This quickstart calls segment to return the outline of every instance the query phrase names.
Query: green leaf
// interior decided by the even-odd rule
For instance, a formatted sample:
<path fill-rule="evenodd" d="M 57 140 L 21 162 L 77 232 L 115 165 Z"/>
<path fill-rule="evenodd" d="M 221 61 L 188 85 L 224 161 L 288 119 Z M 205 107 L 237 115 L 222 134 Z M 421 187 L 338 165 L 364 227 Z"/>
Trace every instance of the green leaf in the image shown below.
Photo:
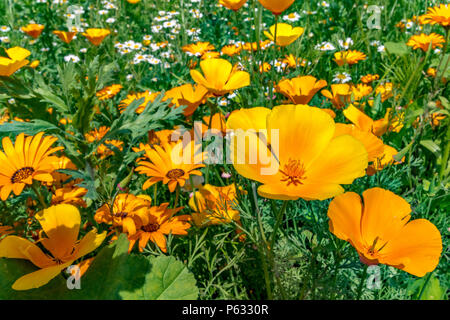
<path fill-rule="evenodd" d="M 23 132 L 29 135 L 33 135 L 43 131 L 47 132 L 52 131 L 63 131 L 51 123 L 46 121 L 37 119 L 33 119 L 32 121 L 28 122 L 11 121 L 11 122 L 4 123 L 0 125 L 0 133 L 10 133 L 13 135 L 17 135 Z"/>
<path fill-rule="evenodd" d="M 145 283 L 142 289 L 136 291 L 132 294 L 126 293 L 122 296 L 126 299 L 165 300 L 192 300 L 198 298 L 198 289 L 196 285 L 196 281 L 194 276 L 186 267 L 183 263 L 170 256 L 157 256 L 159 257 L 148 258 L 151 264 L 151 271 L 145 276 Z"/>
<path fill-rule="evenodd" d="M 395 43 L 397 42 L 387 42 L 384 44 L 388 53 L 396 55 L 401 56 L 408 54 L 409 52 L 408 48 L 405 43 L 401 42 Z"/>
<path fill-rule="evenodd" d="M 122 299 L 131 293 L 140 290 L 144 284 L 146 274 L 150 271 L 150 263 L 143 255 L 132 255 L 128 254 L 128 249 L 129 243 L 125 234 L 121 234 L 117 241 L 101 250 L 85 274 L 81 279 L 81 289 L 72 291 L 70 298 L 81 299 L 112 300 L 117 300 Z"/>
<path fill-rule="evenodd" d="M 68 291 L 65 279 L 60 274 L 44 286 L 37 289 L 33 289 L 24 291 L 17 291 L 12 288 L 13 283 L 18 279 L 23 276 L 38 270 L 40 270 L 30 262 L 26 260 L 16 259 L 10 259 L 2 258 L 0 261 L 0 300 L 15 300 L 50 299 L 60 299 L 64 293 Z"/>
<path fill-rule="evenodd" d="M 430 140 L 424 140 L 420 141 L 420 144 L 435 155 L 437 158 L 438 156 L 439 158 L 441 149 L 440 148 L 434 141 Z"/>
<path fill-rule="evenodd" d="M 419 298 L 420 292 L 421 294 L 420 300 L 441 300 L 445 299 L 446 290 L 440 286 L 439 280 L 433 275 L 431 275 L 430 280 L 426 281 L 427 277 L 423 277 L 414 281 L 413 283 L 408 286 L 408 294 L 414 297 Z"/>

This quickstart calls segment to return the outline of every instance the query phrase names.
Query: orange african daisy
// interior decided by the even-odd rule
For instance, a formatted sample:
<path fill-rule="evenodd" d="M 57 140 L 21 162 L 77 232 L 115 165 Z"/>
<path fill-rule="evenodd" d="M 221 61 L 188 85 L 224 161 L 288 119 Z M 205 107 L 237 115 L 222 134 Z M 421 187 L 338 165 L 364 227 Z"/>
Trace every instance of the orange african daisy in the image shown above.
<path fill-rule="evenodd" d="M 57 147 L 51 148 L 52 144 L 57 141 L 57 138 L 49 136 L 43 137 L 44 132 L 40 132 L 34 136 L 25 137 L 24 132 L 18 135 L 14 145 L 9 137 L 3 138 L 2 142 L 3 148 L 3 152 L 0 151 L 0 196 L 3 201 L 7 200 L 12 190 L 15 195 L 20 195 L 26 185 L 31 185 L 34 180 L 44 182 L 52 182 L 53 178 L 51 174 L 55 169 L 54 164 L 57 160 L 57 156 L 51 156 L 52 153 L 63 149 L 63 147 Z"/>
<path fill-rule="evenodd" d="M 201 145 L 195 144 L 193 140 L 184 146 L 182 140 L 181 142 L 164 144 L 162 146 L 154 145 L 152 149 L 146 149 L 144 154 L 145 160 L 138 161 L 138 166 L 135 171 L 150 177 L 143 185 L 143 190 L 147 189 L 154 184 L 160 181 L 168 185 L 170 192 L 174 192 L 177 186 L 183 187 L 191 175 L 202 175 L 201 171 L 196 170 L 205 166 L 202 162 L 206 156 L 204 153 L 200 153 Z"/>
<path fill-rule="evenodd" d="M 163 252 L 167 252 L 166 240 L 165 235 L 171 234 L 176 235 L 187 235 L 188 233 L 186 230 L 192 226 L 188 222 L 192 218 L 188 215 L 173 216 L 183 208 L 168 209 L 169 203 L 164 203 L 159 206 L 152 206 L 146 213 L 146 218 L 147 222 L 142 224 L 135 234 L 128 237 L 130 242 L 129 247 L 129 251 L 131 251 L 137 241 L 139 242 L 138 246 L 141 253 L 149 241 L 154 242 Z"/>

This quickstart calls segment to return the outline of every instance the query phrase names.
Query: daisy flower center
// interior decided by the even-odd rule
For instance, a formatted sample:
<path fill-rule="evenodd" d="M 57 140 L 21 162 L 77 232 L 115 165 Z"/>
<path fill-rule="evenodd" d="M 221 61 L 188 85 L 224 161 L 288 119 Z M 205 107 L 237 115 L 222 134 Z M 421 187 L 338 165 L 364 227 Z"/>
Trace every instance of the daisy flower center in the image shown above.
<path fill-rule="evenodd" d="M 146 232 L 153 232 L 157 231 L 160 227 L 160 225 L 158 223 L 154 222 L 155 223 L 150 223 L 147 225 L 142 227 L 142 229 Z"/>
<path fill-rule="evenodd" d="M 31 176 L 34 172 L 34 169 L 31 167 L 25 167 L 18 170 L 12 175 L 11 180 L 12 183 L 19 183 L 24 180 Z"/>
<path fill-rule="evenodd" d="M 185 173 L 182 169 L 173 169 L 166 173 L 167 178 L 172 179 L 177 179 L 182 177 Z"/>
<path fill-rule="evenodd" d="M 296 186 L 304 183 L 301 181 L 306 179 L 305 172 L 305 168 L 303 164 L 300 160 L 294 160 L 290 159 L 287 164 L 284 164 L 283 169 L 284 170 L 280 170 L 284 177 L 280 180 L 283 182 L 287 182 L 287 186 L 294 184 L 294 186 Z"/>

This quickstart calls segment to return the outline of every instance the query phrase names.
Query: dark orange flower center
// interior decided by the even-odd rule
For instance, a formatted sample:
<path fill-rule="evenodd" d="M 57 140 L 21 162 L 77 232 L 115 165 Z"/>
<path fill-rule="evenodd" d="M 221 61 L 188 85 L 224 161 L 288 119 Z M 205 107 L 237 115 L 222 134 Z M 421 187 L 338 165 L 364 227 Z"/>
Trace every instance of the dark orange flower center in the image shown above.
<path fill-rule="evenodd" d="M 186 173 L 181 169 L 173 169 L 166 173 L 167 178 L 172 179 L 177 179 L 182 177 Z"/>
<path fill-rule="evenodd" d="M 305 173 L 305 169 L 303 163 L 299 160 L 294 160 L 290 159 L 287 164 L 283 165 L 283 170 L 280 170 L 284 177 L 280 180 L 283 182 L 287 182 L 288 186 L 292 184 L 296 186 L 299 184 L 303 184 L 302 180 L 306 179 Z"/>
<path fill-rule="evenodd" d="M 128 213 L 123 211 L 119 212 L 118 212 L 113 215 L 116 217 L 124 218 L 127 217 Z"/>
<path fill-rule="evenodd" d="M 30 167 L 25 167 L 18 170 L 12 175 L 11 180 L 12 183 L 19 183 L 24 180 L 31 176 L 34 172 L 35 171 L 34 168 Z"/>
<path fill-rule="evenodd" d="M 146 232 L 153 232 L 157 231 L 160 227 L 160 225 L 158 223 L 154 222 L 155 223 L 150 223 L 145 226 L 142 227 L 142 229 Z"/>

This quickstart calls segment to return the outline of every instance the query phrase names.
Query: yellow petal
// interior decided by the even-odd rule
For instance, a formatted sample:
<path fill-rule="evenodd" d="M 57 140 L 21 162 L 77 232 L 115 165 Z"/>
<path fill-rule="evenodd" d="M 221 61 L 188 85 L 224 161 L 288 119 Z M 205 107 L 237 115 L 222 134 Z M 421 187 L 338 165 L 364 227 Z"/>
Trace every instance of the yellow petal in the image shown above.
<path fill-rule="evenodd" d="M 439 263 L 439 259 L 442 251 L 442 239 L 439 231 L 430 221 L 423 219 L 417 219 L 410 222 L 403 227 L 395 239 L 392 240 L 382 249 L 383 255 L 379 262 L 395 266 L 407 272 L 419 277 L 423 277 L 427 273 L 433 271 Z"/>
<path fill-rule="evenodd" d="M 330 230 L 336 237 L 349 242 L 356 248 L 360 248 L 361 238 L 361 230 L 360 226 L 362 215 L 362 204 L 360 196 L 353 192 L 348 192 L 337 196 L 333 199 L 328 208 L 329 226 Z"/>
<path fill-rule="evenodd" d="M 74 247 L 78 237 L 81 218 L 78 209 L 74 206 L 66 204 L 60 204 L 48 208 L 38 213 L 36 217 L 48 238 L 41 239 L 42 244 L 52 253 L 55 258 L 64 258 L 72 253 Z"/>
<path fill-rule="evenodd" d="M 379 188 L 372 188 L 363 193 L 364 208 L 363 217 L 361 223 L 362 236 L 363 240 L 366 244 L 370 245 L 378 238 L 377 243 L 381 246 L 392 239 L 396 239 L 398 234 L 402 229 L 405 224 L 409 221 L 411 209 L 409 203 L 401 197 L 390 191 Z"/>
<path fill-rule="evenodd" d="M 17 280 L 15 282 L 11 287 L 15 290 L 28 290 L 41 287 L 45 285 L 49 282 L 54 278 L 59 275 L 61 271 L 71 265 L 72 261 L 67 263 L 46 268 L 33 272 L 23 276 Z"/>
<path fill-rule="evenodd" d="M 48 256 L 44 254 L 40 248 L 36 245 L 28 240 L 20 237 L 14 236 L 9 236 L 0 241 L 0 257 L 6 258 L 21 259 L 25 259 L 30 261 L 38 267 L 42 268 L 47 266 L 53 264 L 52 260 Z"/>
<path fill-rule="evenodd" d="M 277 130 L 279 134 L 278 147 L 276 139 L 270 138 L 270 142 L 274 151 L 281 163 L 287 163 L 290 159 L 297 160 L 301 160 L 306 168 L 326 149 L 334 134 L 335 128 L 335 122 L 330 115 L 318 108 L 312 107 L 305 105 L 281 105 L 273 108 L 272 112 L 267 116 L 267 124 L 268 134 L 272 137 L 271 130 Z"/>

